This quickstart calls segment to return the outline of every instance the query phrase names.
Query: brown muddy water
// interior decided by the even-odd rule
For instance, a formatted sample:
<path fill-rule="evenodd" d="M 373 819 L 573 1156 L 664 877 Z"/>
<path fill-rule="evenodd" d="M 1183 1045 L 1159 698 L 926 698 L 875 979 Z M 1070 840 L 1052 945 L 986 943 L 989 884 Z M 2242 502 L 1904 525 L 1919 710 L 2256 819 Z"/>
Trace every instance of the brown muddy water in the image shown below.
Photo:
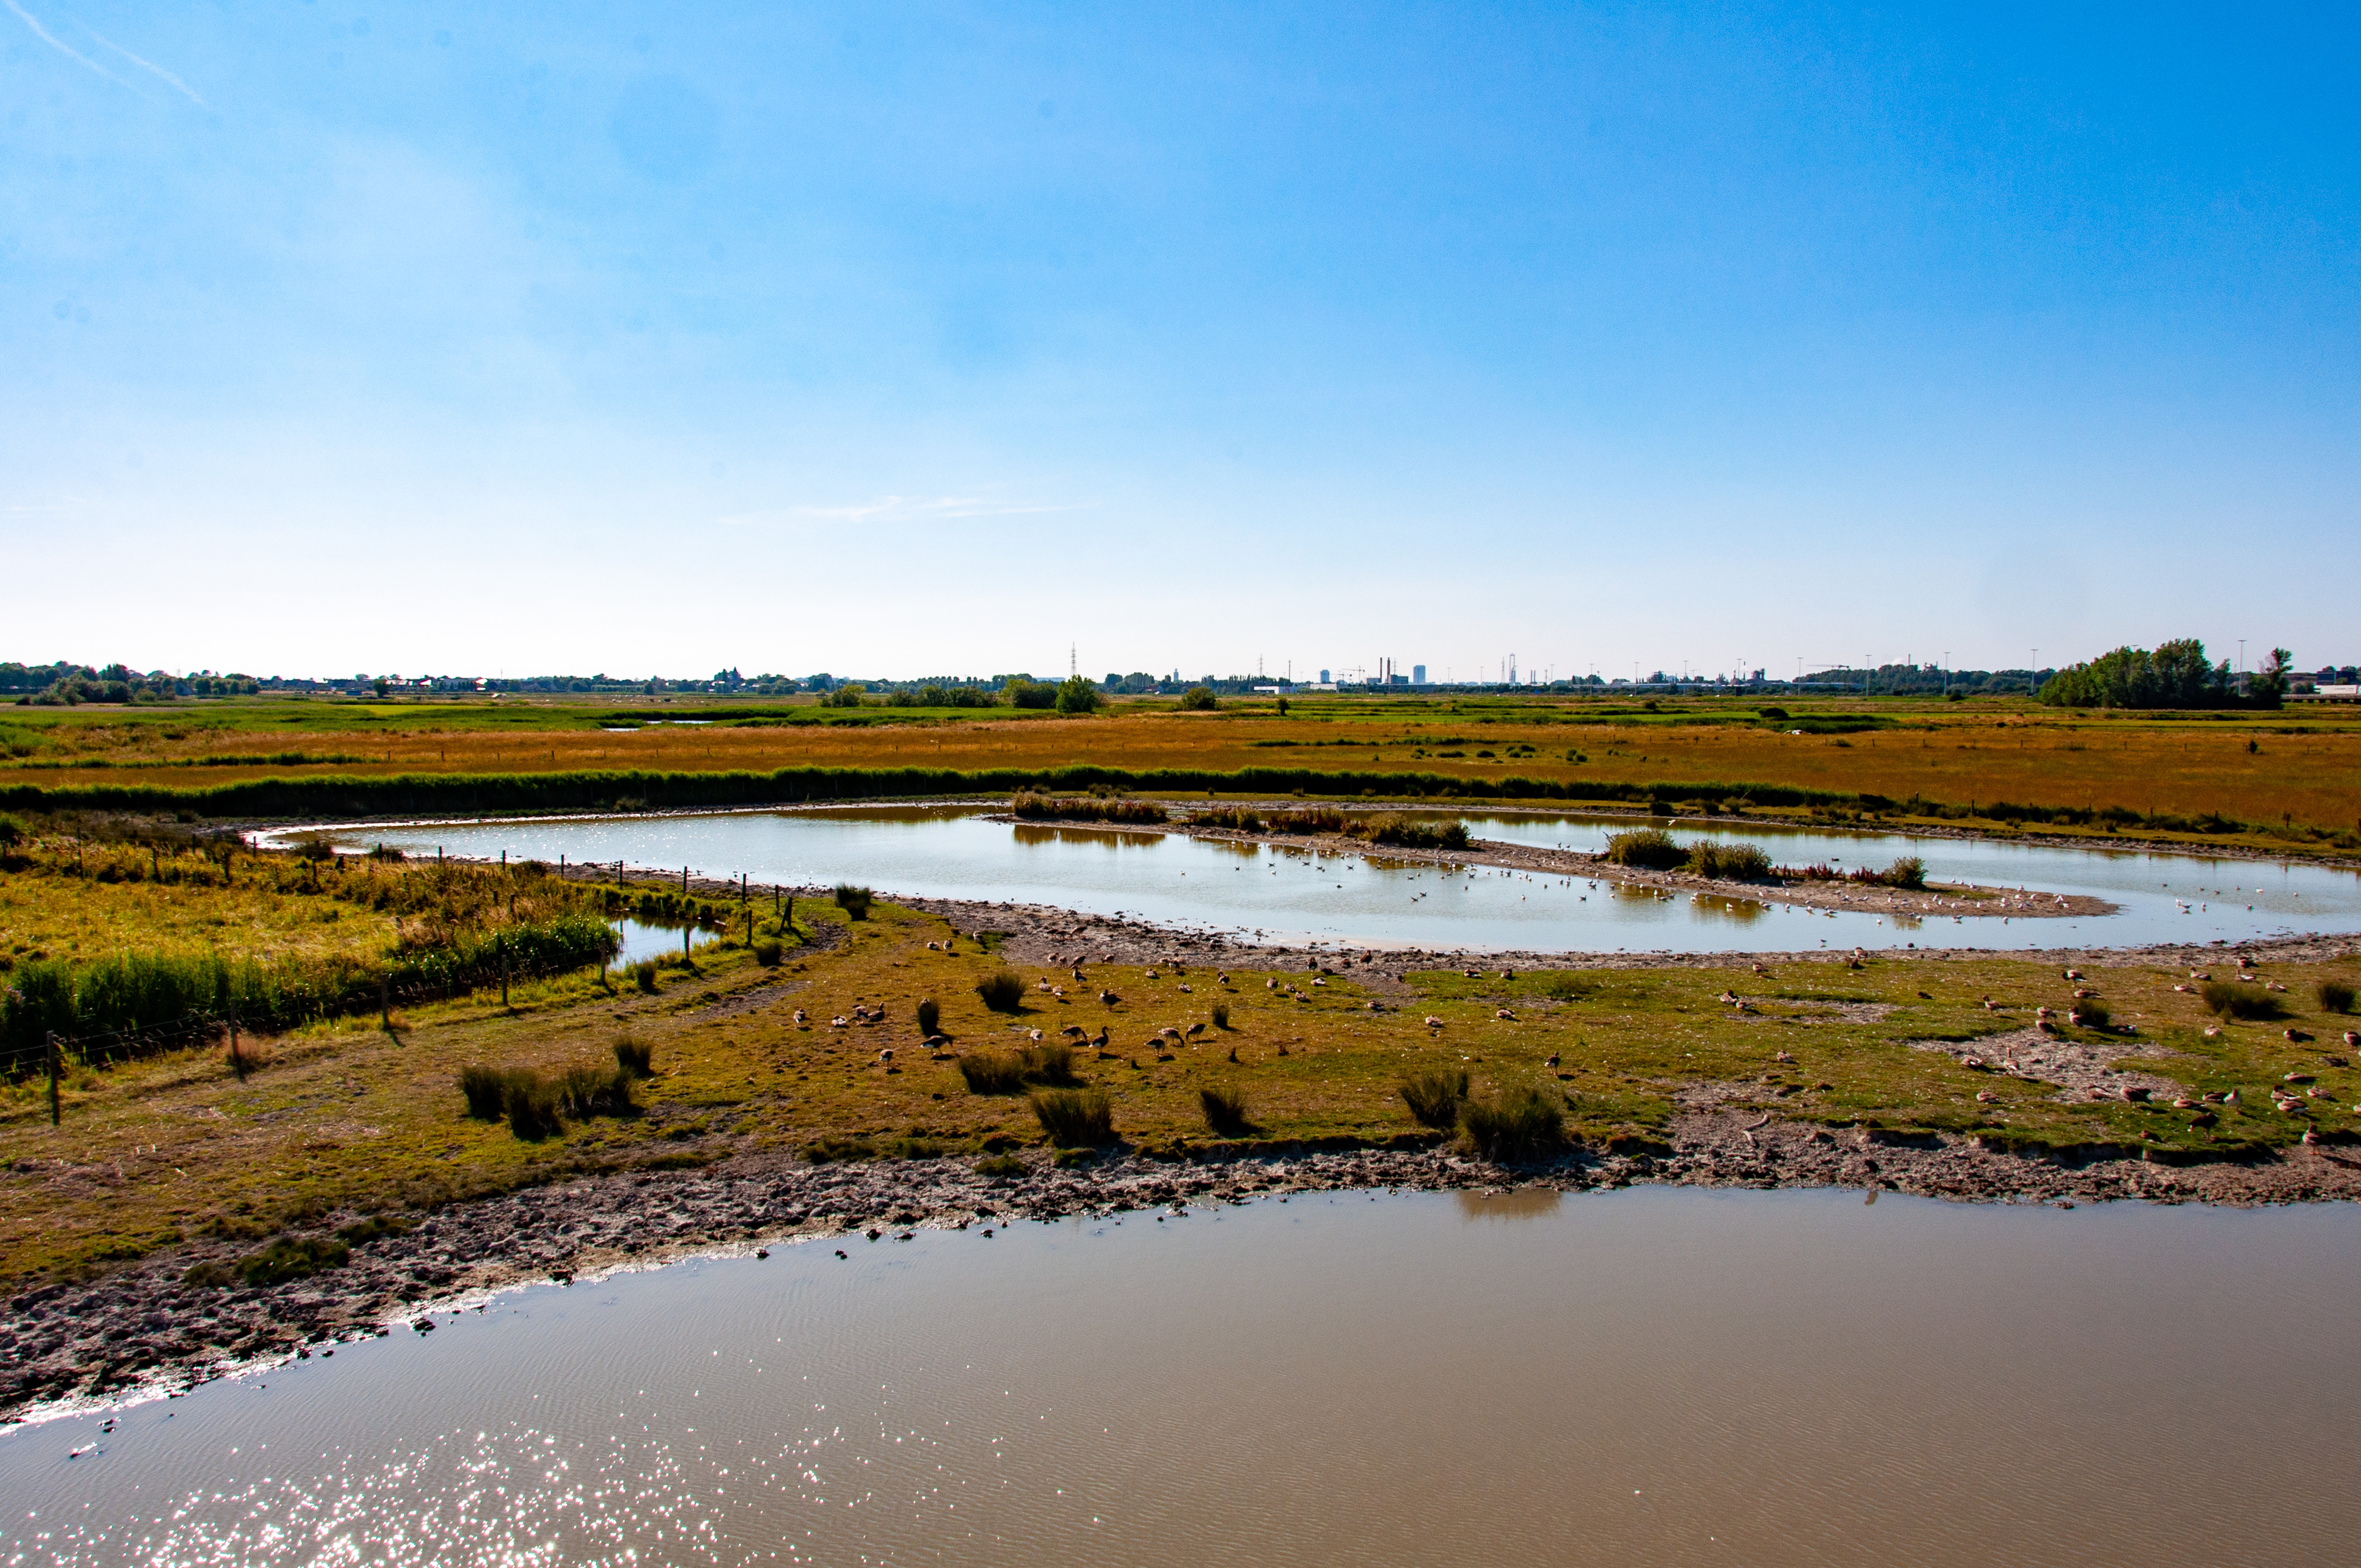
<path fill-rule="evenodd" d="M 2350 1310 L 2361 1275 L 2361 1210 L 1960 1205 L 1850 1193 L 1639 1189 L 1583 1195 L 1306 1195 L 1228 1209 L 816 1244 L 509 1295 L 413 1331 L 144 1406 L 20 1427 L 0 1438 L 0 1563 L 1246 1563 L 1992 1564 L 2349 1563 L 2361 1487 L 2361 1346 Z"/>

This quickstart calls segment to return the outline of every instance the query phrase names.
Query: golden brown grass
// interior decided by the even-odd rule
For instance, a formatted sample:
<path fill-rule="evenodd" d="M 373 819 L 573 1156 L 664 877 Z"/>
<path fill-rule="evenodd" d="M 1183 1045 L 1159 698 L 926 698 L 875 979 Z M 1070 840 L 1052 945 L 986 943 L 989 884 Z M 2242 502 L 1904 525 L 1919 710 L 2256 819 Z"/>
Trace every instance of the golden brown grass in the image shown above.
<path fill-rule="evenodd" d="M 626 769 L 712 771 L 807 766 L 1040 769 L 1085 762 L 1137 771 L 1173 766 L 1228 771 L 1259 765 L 1434 773 L 1473 781 L 1507 776 L 1633 784 L 1759 783 L 1968 803 L 2013 802 L 2291 823 L 2335 832 L 2361 829 L 2350 780 L 2361 773 L 2361 715 L 2335 708 L 2173 718 L 2151 715 L 2085 715 L 1987 698 L 1965 704 L 1861 699 L 1787 704 L 1796 718 L 1866 712 L 1900 727 L 1860 733 L 1794 735 L 1752 720 L 1753 705 L 1732 700 L 1668 699 L 1653 714 L 1627 703 L 1532 699 L 1446 701 L 1299 703 L 1285 718 L 1258 705 L 1199 715 L 1126 705 L 1093 718 L 979 718 L 907 724 L 730 728 L 728 707 L 678 706 L 716 724 L 603 732 L 596 718 L 613 705 L 507 703 L 490 718 L 476 708 L 350 705 L 302 714 L 302 749 L 364 761 L 247 767 L 189 766 L 196 756 L 284 751 L 290 737 L 263 731 L 218 733 L 127 719 L 57 731 L 61 751 L 0 765 L 0 782 L 217 784 L 257 776 Z M 529 727 L 508 730 L 462 727 L 497 721 Z"/>

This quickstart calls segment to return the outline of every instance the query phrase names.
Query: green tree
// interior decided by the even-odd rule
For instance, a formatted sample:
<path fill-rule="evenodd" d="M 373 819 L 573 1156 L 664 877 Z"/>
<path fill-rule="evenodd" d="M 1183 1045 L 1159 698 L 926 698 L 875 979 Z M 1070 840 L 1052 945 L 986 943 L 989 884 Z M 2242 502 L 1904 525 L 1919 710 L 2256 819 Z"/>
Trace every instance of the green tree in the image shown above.
<path fill-rule="evenodd" d="M 1189 711 L 1210 711 L 1217 709 L 1219 705 L 1215 695 L 1209 686 L 1200 684 L 1188 689 L 1180 699 L 1179 708 Z"/>
<path fill-rule="evenodd" d="M 1077 674 L 1070 677 L 1058 686 L 1055 702 L 1056 710 L 1062 714 L 1075 714 L 1094 712 L 1101 707 L 1102 699 L 1099 690 L 1093 683 Z"/>

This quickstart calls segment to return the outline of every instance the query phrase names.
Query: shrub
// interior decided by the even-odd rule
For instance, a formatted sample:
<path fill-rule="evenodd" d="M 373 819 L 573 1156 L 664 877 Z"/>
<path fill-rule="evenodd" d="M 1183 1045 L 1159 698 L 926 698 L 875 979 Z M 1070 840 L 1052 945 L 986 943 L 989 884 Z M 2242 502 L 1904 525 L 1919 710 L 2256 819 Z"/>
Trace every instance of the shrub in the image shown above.
<path fill-rule="evenodd" d="M 1102 696 L 1096 685 L 1084 677 L 1076 674 L 1059 684 L 1056 691 L 1055 709 L 1061 714 L 1076 714 L 1096 712 L 1102 705 Z"/>
<path fill-rule="evenodd" d="M 1773 867 L 1768 854 L 1758 846 L 1702 840 L 1691 846 L 1686 859 L 1686 869 L 1699 875 L 1724 880 L 1758 881 L 1771 876 Z"/>
<path fill-rule="evenodd" d="M 959 1057 L 957 1066 L 970 1092 L 977 1094 L 998 1094 L 1016 1092 L 1023 1088 L 1026 1067 L 1023 1058 L 1014 1053 L 997 1052 L 972 1052 Z"/>
<path fill-rule="evenodd" d="M 1016 1157 L 1003 1154 L 988 1156 L 977 1162 L 973 1168 L 978 1174 L 989 1177 L 1012 1177 L 1025 1174 L 1026 1168 L 1024 1162 Z"/>
<path fill-rule="evenodd" d="M 1053 1146 L 1061 1148 L 1099 1146 L 1114 1141 L 1111 1101 L 1104 1091 L 1093 1089 L 1049 1089 L 1035 1091 L 1029 1099 L 1036 1115 Z"/>
<path fill-rule="evenodd" d="M 1601 857 L 1609 863 L 1634 866 L 1657 870 L 1671 870 L 1682 865 L 1688 860 L 1688 851 L 1681 847 L 1668 831 L 1652 828 L 1628 830 L 1610 835 Z"/>
<path fill-rule="evenodd" d="M 1230 1028 L 1229 1009 L 1225 1003 L 1216 1003 L 1212 1010 L 1212 1021 L 1215 1028 L 1225 1031 Z"/>
<path fill-rule="evenodd" d="M 916 1017 L 918 1028 L 923 1036 L 931 1036 L 939 1033 L 939 1005 L 930 998 L 918 1000 L 916 1005 Z"/>
<path fill-rule="evenodd" d="M 1309 806 L 1277 814 L 1268 820 L 1268 829 L 1274 833 L 1291 834 L 1344 833 L 1349 820 L 1344 812 L 1334 807 Z"/>
<path fill-rule="evenodd" d="M 1504 1160 L 1529 1158 L 1556 1147 L 1564 1139 L 1563 1105 L 1555 1096 L 1531 1085 L 1506 1090 L 1483 1101 L 1466 1101 L 1461 1109 L 1461 1123 L 1468 1146 L 1488 1159 Z"/>
<path fill-rule="evenodd" d="M 1457 1124 L 1460 1107 L 1468 1094 L 1469 1076 L 1466 1071 L 1439 1069 L 1408 1076 L 1398 1085 L 1398 1091 L 1414 1119 L 1423 1125 L 1440 1130 L 1452 1128 Z"/>
<path fill-rule="evenodd" d="M 2345 1014 L 2352 1011 L 2356 996 L 2355 987 L 2348 982 L 2334 980 L 2320 981 L 2317 990 L 2318 1000 L 2323 1010 L 2332 1014 Z"/>
<path fill-rule="evenodd" d="M 1207 1124 L 1216 1134 L 1225 1136 L 1237 1136 L 1250 1130 L 1244 1094 L 1235 1088 L 1206 1086 L 1200 1089 L 1201 1106 Z"/>
<path fill-rule="evenodd" d="M 1182 695 L 1178 705 L 1179 708 L 1185 711 L 1215 711 L 1220 706 L 1214 693 L 1210 687 L 1201 684 L 1191 687 Z"/>
<path fill-rule="evenodd" d="M 1026 992 L 1024 981 L 1012 970 L 1003 968 L 979 981 L 974 990 L 988 1009 L 994 1012 L 1013 1014 L 1020 1010 Z"/>
<path fill-rule="evenodd" d="M 1883 875 L 1886 885 L 1903 889 L 1920 890 L 1925 887 L 1926 866 L 1922 858 L 1913 855 L 1905 855 L 1896 859 Z"/>
<path fill-rule="evenodd" d="M 2201 999 L 2208 1010 L 2225 1019 L 2265 1020 L 2279 1016 L 2280 1008 L 2275 999 L 2260 987 L 2228 981 L 2209 981 L 2201 989 Z"/>
<path fill-rule="evenodd" d="M 653 960 L 642 959 L 630 966 L 630 974 L 636 988 L 642 992 L 654 993 L 658 988 L 657 981 L 658 966 Z"/>
<path fill-rule="evenodd" d="M 834 902 L 845 914 L 849 920 L 861 921 L 868 918 L 873 899 L 873 891 L 866 887 L 840 883 L 833 888 Z"/>
<path fill-rule="evenodd" d="M 241 1259 L 236 1267 L 239 1279 L 249 1288 L 274 1285 L 347 1265 L 350 1247 L 339 1239 L 322 1237 L 280 1237 L 269 1244 L 263 1251 Z"/>
<path fill-rule="evenodd" d="M 652 1077 L 652 1047 L 631 1036 L 626 1035 L 618 1037 L 613 1043 L 613 1053 L 619 1069 L 637 1078 Z"/>
<path fill-rule="evenodd" d="M 783 949 L 782 943 L 774 938 L 761 938 L 754 941 L 751 950 L 757 963 L 764 967 L 776 967 L 782 960 Z"/>
<path fill-rule="evenodd" d="M 488 1121 L 497 1120 L 504 1113 L 505 1075 L 495 1069 L 478 1064 L 464 1068 L 458 1081 L 467 1105 L 467 1114 L 473 1119 Z"/>

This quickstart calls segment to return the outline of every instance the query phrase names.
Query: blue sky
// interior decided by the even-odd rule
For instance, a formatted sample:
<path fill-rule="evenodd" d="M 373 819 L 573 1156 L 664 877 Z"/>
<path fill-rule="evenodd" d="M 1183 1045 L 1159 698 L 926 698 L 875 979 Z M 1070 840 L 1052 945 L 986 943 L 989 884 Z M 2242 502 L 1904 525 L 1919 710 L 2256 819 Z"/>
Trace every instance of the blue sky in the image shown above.
<path fill-rule="evenodd" d="M 0 555 L 11 582 L 2 656 L 285 672 L 1007 671 L 1206 670 L 1425 663 L 1438 679 L 1519 664 L 1562 674 L 1894 659 L 2021 665 L 2183 634 L 2349 662 L 2361 461 L 2356 25 L 2332 9 L 1140 5 L 126 5 L 0 0 Z"/>

